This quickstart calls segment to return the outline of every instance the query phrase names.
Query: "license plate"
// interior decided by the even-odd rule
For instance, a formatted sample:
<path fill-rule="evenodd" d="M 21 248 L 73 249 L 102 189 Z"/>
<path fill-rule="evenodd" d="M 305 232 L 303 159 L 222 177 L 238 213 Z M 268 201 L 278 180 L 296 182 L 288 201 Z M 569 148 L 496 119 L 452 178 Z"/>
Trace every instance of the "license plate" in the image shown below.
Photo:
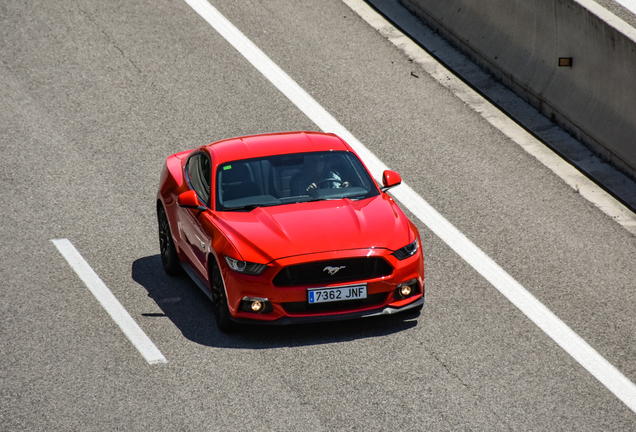
<path fill-rule="evenodd" d="M 356 286 L 351 286 L 332 288 L 308 289 L 308 300 L 309 304 L 328 302 L 344 301 L 348 300 L 363 299 L 367 298 L 367 285 L 354 285 Z"/>

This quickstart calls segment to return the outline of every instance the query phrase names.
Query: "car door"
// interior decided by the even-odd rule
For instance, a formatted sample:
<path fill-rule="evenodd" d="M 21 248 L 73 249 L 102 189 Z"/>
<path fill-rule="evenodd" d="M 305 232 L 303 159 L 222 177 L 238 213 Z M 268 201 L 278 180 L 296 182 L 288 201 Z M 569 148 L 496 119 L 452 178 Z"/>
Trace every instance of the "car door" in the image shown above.
<path fill-rule="evenodd" d="M 209 156 L 202 152 L 194 154 L 190 157 L 186 165 L 186 178 L 189 185 L 197 194 L 201 202 L 208 210 L 205 211 L 191 208 L 179 207 L 178 211 L 179 225 L 186 243 L 184 251 L 190 260 L 193 268 L 202 278 L 203 280 L 207 280 L 207 255 L 211 246 L 211 240 L 210 236 L 202 227 L 202 221 L 210 207 L 210 196 L 211 162 Z"/>

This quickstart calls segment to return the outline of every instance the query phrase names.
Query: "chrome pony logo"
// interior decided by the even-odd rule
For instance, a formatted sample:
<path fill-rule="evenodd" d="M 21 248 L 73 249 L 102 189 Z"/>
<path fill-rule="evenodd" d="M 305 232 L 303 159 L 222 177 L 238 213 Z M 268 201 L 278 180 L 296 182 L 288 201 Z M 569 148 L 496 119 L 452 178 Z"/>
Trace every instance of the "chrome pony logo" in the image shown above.
<path fill-rule="evenodd" d="M 335 275 L 338 271 L 345 268 L 346 266 L 335 267 L 331 266 L 328 266 L 324 268 L 323 271 L 327 271 L 330 276 L 331 276 Z"/>

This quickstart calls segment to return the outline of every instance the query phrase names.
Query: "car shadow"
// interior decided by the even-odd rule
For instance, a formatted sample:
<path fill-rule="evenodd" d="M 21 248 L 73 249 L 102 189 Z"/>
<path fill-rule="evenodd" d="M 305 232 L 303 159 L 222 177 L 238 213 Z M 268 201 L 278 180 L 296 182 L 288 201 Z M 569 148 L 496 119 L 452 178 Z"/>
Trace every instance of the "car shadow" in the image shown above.
<path fill-rule="evenodd" d="M 138 259 L 132 263 L 132 279 L 148 290 L 148 296 L 154 300 L 163 313 L 142 313 L 149 319 L 168 317 L 187 339 L 202 345 L 209 346 L 242 349 L 265 349 L 335 343 L 363 338 L 383 336 L 412 328 L 417 325 L 417 320 L 410 316 L 401 314 L 344 321 L 281 326 L 261 325 L 245 325 L 240 327 L 237 332 L 230 334 L 221 333 L 216 326 L 211 301 L 187 275 L 172 277 L 165 274 L 159 254 Z"/>

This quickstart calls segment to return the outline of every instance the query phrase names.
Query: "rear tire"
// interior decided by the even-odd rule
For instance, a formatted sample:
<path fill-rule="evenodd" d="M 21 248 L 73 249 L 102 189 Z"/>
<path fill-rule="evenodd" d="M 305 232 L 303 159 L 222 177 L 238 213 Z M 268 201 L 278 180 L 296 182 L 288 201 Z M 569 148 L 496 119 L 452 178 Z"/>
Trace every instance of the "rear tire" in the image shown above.
<path fill-rule="evenodd" d="M 180 265 L 179 259 L 171 232 L 166 212 L 162 204 L 159 204 L 157 209 L 160 250 L 161 259 L 165 272 L 169 275 L 177 275 L 181 273 L 182 269 Z"/>
<path fill-rule="evenodd" d="M 211 275 L 210 280 L 213 306 L 216 323 L 220 331 L 224 333 L 230 333 L 236 330 L 237 324 L 231 319 L 226 295 L 225 291 L 219 266 L 215 260 L 211 265 Z"/>

